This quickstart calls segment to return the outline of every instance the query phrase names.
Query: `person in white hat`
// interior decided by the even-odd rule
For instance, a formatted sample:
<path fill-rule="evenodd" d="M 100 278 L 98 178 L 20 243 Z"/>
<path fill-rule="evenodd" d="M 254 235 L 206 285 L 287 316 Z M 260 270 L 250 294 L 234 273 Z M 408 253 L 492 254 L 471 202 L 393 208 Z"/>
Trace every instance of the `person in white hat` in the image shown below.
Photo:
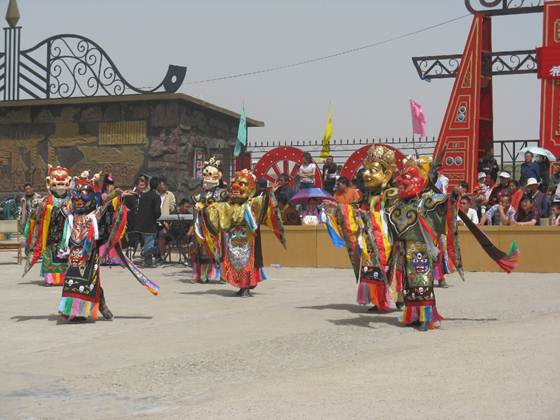
<path fill-rule="evenodd" d="M 547 217 L 548 213 L 548 202 L 544 193 L 539 190 L 539 183 L 536 178 L 532 177 L 527 179 L 525 190 L 525 197 L 532 199 L 535 207 L 539 213 L 540 217 Z"/>
<path fill-rule="evenodd" d="M 478 178 L 478 184 L 477 188 L 479 193 L 482 194 L 486 194 L 489 188 L 488 184 L 487 183 L 487 174 L 484 172 L 479 172 L 478 175 L 477 180 Z"/>
<path fill-rule="evenodd" d="M 500 202 L 503 195 L 509 195 L 509 183 L 511 179 L 511 175 L 507 171 L 503 171 L 499 173 L 499 184 L 494 187 L 489 197 L 488 203 L 492 206 L 497 204 Z"/>

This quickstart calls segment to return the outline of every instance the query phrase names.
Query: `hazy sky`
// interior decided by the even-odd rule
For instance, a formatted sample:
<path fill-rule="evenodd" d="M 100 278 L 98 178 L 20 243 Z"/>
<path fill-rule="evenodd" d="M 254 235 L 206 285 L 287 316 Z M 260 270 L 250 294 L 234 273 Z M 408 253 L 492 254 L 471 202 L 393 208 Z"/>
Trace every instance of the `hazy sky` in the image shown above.
<path fill-rule="evenodd" d="M 18 0 L 22 18 L 22 47 L 27 48 L 48 36 L 60 33 L 78 33 L 89 37 L 103 46 L 129 81 L 140 86 L 154 85 L 162 79 L 168 64 L 188 65 L 186 82 L 279 65 L 324 55 L 395 36 L 466 14 L 463 0 L 206 0 Z M 409 38 L 316 64 L 260 75 L 205 84 L 184 85 L 180 91 L 239 112 L 243 101 L 249 116 L 265 121 L 266 127 L 251 130 L 250 139 L 313 139 L 322 138 L 329 102 L 333 102 L 334 138 L 397 137 L 410 135 L 411 127 L 408 101 L 411 97 L 423 104 L 428 121 L 428 135 L 437 135 L 452 87 L 452 80 L 436 80 L 430 83 L 419 80 L 410 57 L 416 55 L 430 55 L 462 52 L 472 20 L 470 16 L 459 21 Z M 540 90 L 536 75 L 494 77 L 495 139 L 537 138 Z M 542 36 L 542 14 L 493 18 L 493 49 L 498 50 L 535 48 L 540 45 Z M 9 1 L 2 0 L 2 13 Z"/>

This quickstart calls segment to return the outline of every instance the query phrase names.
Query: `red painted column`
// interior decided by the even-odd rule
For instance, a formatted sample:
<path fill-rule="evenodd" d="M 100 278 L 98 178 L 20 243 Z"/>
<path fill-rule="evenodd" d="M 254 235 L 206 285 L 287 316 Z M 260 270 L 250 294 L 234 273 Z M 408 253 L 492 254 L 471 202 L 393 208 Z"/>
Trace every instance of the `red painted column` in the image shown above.
<path fill-rule="evenodd" d="M 558 159 L 560 156 L 560 1 L 550 1 L 545 3 L 544 8 L 543 41 L 543 48 L 537 49 L 537 56 L 539 67 L 539 76 L 542 80 L 541 97 L 540 146 L 546 148 L 554 153 Z"/>
<path fill-rule="evenodd" d="M 451 187 L 457 185 L 460 181 L 465 180 L 472 186 L 476 185 L 478 160 L 486 153 L 491 152 L 493 147 L 493 114 L 491 64 L 489 58 L 491 51 L 491 19 L 482 15 L 475 15 L 473 21 L 459 67 L 457 71 L 453 89 L 439 135 L 433 158 L 440 157 L 443 151 L 442 168 L 443 173 L 449 178 Z"/>

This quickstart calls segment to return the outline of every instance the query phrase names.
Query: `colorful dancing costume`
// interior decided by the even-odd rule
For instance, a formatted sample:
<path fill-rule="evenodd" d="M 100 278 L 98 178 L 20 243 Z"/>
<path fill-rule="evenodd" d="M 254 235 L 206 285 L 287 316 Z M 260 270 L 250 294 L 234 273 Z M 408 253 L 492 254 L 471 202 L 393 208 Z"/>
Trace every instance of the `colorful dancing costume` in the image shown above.
<path fill-rule="evenodd" d="M 70 204 L 69 190 L 71 185 L 71 178 L 69 170 L 59 166 L 55 167 L 49 166 L 46 182 L 49 193 L 37 207 L 30 216 L 29 226 L 27 230 L 26 246 L 29 250 L 26 263 L 26 267 L 30 268 L 38 259 L 42 257 L 41 273 L 46 285 L 62 285 L 67 267 L 67 257 L 59 254 L 65 219 L 65 214 Z"/>
<path fill-rule="evenodd" d="M 204 238 L 199 235 L 195 235 L 191 254 L 191 258 L 193 267 L 193 281 L 198 283 L 217 282 L 222 280 L 223 239 L 221 234 L 209 242 Z M 223 202 L 227 200 L 227 191 L 224 187 L 222 177 L 221 162 L 212 157 L 204 163 L 202 174 L 203 180 L 202 187 L 202 191 L 193 197 L 195 205 L 195 213 L 194 220 L 196 225 L 201 226 L 202 210 L 205 206 L 215 202 Z"/>
<path fill-rule="evenodd" d="M 358 282 L 357 302 L 362 305 L 373 304 L 378 311 L 386 311 L 390 309 L 391 300 L 395 300 L 399 305 L 402 300 L 399 294 L 402 288 L 400 283 L 387 277 L 391 254 L 391 244 L 385 210 L 396 192 L 395 188 L 388 188 L 394 173 L 397 169 L 397 161 L 394 151 L 382 145 L 373 145 L 368 151 L 363 163 L 364 170 L 362 174 L 363 185 L 366 191 L 361 202 L 351 205 L 338 204 L 334 217 L 329 218 L 327 222 L 329 229 L 339 230 L 344 241 Z"/>
<path fill-rule="evenodd" d="M 73 191 L 71 205 L 61 210 L 60 214 L 64 221 L 61 238 L 58 248 L 58 255 L 68 259 L 67 269 L 64 275 L 64 281 L 62 295 L 58 309 L 59 314 L 66 319 L 87 320 L 95 321 L 100 311 L 105 319 L 112 319 L 113 315 L 106 304 L 100 280 L 100 246 L 106 243 L 109 248 L 115 248 L 126 268 L 128 268 L 140 283 L 144 285 L 151 293 L 157 294 L 160 288 L 148 279 L 124 254 L 120 247 L 120 241 L 125 232 L 127 213 L 126 207 L 122 204 L 121 197 L 116 197 L 102 206 L 97 205 L 92 181 L 88 179 L 87 172 L 75 180 L 75 190 Z M 31 267 L 26 267 L 25 274 Z"/>
<path fill-rule="evenodd" d="M 402 168 L 394 179 L 398 190 L 398 198 L 392 193 L 385 193 L 384 208 L 389 228 L 388 236 L 391 243 L 391 254 L 388 260 L 388 269 L 384 272 L 379 258 L 386 246 L 374 238 L 385 235 L 385 228 L 383 224 L 367 223 L 363 211 L 358 218 L 347 216 L 343 221 L 337 220 L 331 213 L 328 224 L 329 234 L 336 246 L 353 241 L 355 245 L 349 249 L 357 249 L 351 255 L 354 265 L 358 254 L 361 261 L 360 268 L 365 264 L 369 274 L 371 261 L 376 278 L 386 278 L 388 283 L 402 285 L 402 294 L 405 306 L 401 321 L 406 325 L 416 325 L 423 331 L 437 327 L 442 319 L 437 310 L 434 288 L 435 271 L 444 254 L 451 268 L 456 268 L 462 278 L 462 267 L 457 230 L 457 217 L 456 206 L 448 195 L 435 192 L 430 178 L 434 176 L 430 157 L 411 158 L 403 159 Z M 514 242 L 508 254 L 496 248 L 478 227 L 471 222 L 460 210 L 458 215 L 489 256 L 506 272 L 514 271 L 518 261 L 519 252 Z M 373 283 L 368 276 L 363 280 L 364 274 L 360 273 L 360 283 Z M 382 294 L 378 292 L 376 300 L 382 304 Z M 369 209 L 374 208 L 373 216 L 377 208 L 374 202 Z M 374 285 L 373 290 L 381 290 L 381 286 Z"/>
<path fill-rule="evenodd" d="M 240 296 L 251 296 L 249 290 L 255 288 L 263 278 L 261 269 L 255 262 L 255 241 L 259 225 L 265 223 L 285 247 L 285 238 L 280 214 L 274 195 L 269 191 L 258 197 L 254 197 L 256 186 L 253 174 L 247 170 L 236 172 L 232 181 L 227 202 L 216 202 L 206 205 L 202 211 L 203 217 L 198 217 L 198 222 L 195 226 L 195 234 L 200 238 L 204 239 L 208 250 L 215 249 L 216 238 L 224 234 L 224 256 L 222 266 L 222 278 L 233 286 L 238 287 Z"/>

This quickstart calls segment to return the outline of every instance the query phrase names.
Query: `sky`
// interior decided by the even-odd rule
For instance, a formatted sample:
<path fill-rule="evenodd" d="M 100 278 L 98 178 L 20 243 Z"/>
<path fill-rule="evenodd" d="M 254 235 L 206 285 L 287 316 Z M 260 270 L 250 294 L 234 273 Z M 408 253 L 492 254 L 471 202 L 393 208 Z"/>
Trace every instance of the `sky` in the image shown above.
<path fill-rule="evenodd" d="M 189 82 L 295 62 L 383 40 L 468 14 L 462 0 L 198 0 L 18 0 L 21 16 L 22 48 L 29 48 L 48 36 L 63 33 L 75 33 L 89 37 L 105 49 L 128 81 L 137 86 L 153 86 L 161 81 L 169 64 L 188 66 L 185 82 Z M 453 79 L 435 80 L 430 83 L 420 80 L 411 61 L 412 56 L 462 53 L 472 18 L 468 16 L 456 22 L 401 40 L 322 62 L 276 72 L 203 84 L 184 84 L 179 91 L 238 112 L 244 103 L 248 116 L 265 122 L 265 127 L 250 129 L 250 140 L 313 140 L 322 138 L 330 103 L 333 111 L 334 138 L 406 137 L 411 133 L 409 99 L 413 98 L 423 105 L 428 122 L 427 135 L 437 136 L 452 88 Z M 495 139 L 538 138 L 540 86 L 535 74 L 494 77 L 494 105 Z M 542 14 L 493 18 L 493 50 L 528 49 L 540 46 L 542 39 Z M 1 0 L 2 14 L 9 0 Z"/>

